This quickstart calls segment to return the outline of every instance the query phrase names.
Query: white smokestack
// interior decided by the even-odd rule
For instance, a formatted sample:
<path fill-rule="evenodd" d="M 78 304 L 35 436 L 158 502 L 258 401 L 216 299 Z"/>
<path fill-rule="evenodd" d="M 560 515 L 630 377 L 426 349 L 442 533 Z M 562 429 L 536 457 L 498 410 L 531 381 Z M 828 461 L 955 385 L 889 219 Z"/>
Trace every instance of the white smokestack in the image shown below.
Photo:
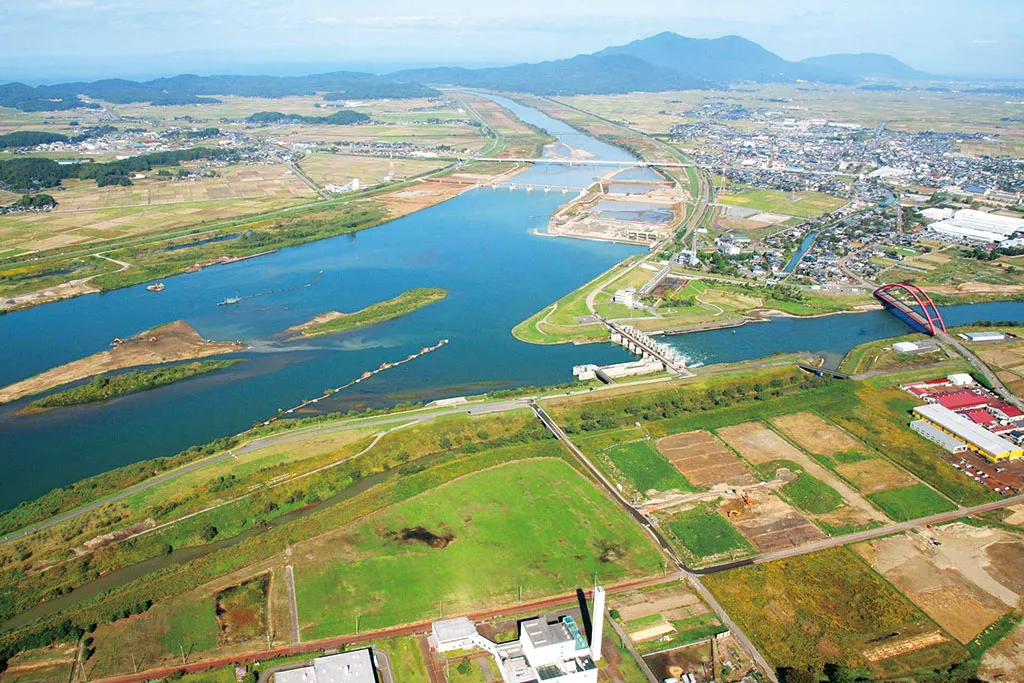
<path fill-rule="evenodd" d="M 601 659 L 601 653 L 603 629 L 603 624 L 605 612 L 605 589 L 601 586 L 596 586 L 594 590 L 593 599 L 593 608 L 591 617 L 592 623 L 592 634 L 590 645 L 592 659 L 596 661 Z"/>

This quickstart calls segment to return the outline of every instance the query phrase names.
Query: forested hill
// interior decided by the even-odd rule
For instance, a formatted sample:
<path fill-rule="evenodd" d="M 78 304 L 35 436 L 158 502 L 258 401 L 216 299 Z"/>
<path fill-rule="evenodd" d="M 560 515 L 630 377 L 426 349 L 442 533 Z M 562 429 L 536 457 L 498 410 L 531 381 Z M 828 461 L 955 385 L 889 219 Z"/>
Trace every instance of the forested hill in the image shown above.
<path fill-rule="evenodd" d="M 341 71 L 315 75 L 288 77 L 264 76 L 206 76 L 182 75 L 142 82 L 117 79 L 110 79 L 87 83 L 81 82 L 32 87 L 19 83 L 0 84 L 0 105 L 25 111 L 51 111 L 93 106 L 80 97 L 120 104 L 136 102 L 147 102 L 158 105 L 216 102 L 216 95 L 276 98 L 294 95 L 306 95 L 322 92 L 340 93 L 344 98 L 355 99 L 389 98 L 394 99 L 435 96 L 439 94 L 437 90 L 396 78 L 363 73 Z"/>
<path fill-rule="evenodd" d="M 833 56 L 800 62 L 789 61 L 753 42 L 737 35 L 711 39 L 694 39 L 667 31 L 654 36 L 569 59 L 496 68 L 476 69 L 439 68 L 401 71 L 392 76 L 424 83 L 447 84 L 550 95 L 626 93 L 636 91 L 652 92 L 696 88 L 719 87 L 738 82 L 764 83 L 809 81 L 844 84 L 883 74 L 897 79 L 921 73 L 886 55 Z"/>

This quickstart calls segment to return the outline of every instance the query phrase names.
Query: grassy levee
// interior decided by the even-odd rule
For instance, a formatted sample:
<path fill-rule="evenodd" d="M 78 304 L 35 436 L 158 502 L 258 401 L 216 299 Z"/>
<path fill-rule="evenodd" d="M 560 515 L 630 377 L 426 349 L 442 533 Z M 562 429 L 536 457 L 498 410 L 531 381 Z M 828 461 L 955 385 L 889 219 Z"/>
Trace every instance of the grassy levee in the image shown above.
<path fill-rule="evenodd" d="M 448 291 L 440 288 L 416 288 L 402 293 L 391 299 L 373 304 L 360 310 L 350 313 L 332 312 L 318 316 L 310 321 L 288 329 L 285 333 L 293 338 L 304 337 L 313 337 L 348 331 L 395 319 L 447 298 Z"/>
<path fill-rule="evenodd" d="M 946 642 L 888 659 L 869 661 L 862 653 L 881 643 L 892 633 L 899 633 L 901 638 L 932 633 L 941 629 L 854 553 L 845 548 L 836 548 L 811 554 L 764 564 L 752 565 L 704 577 L 705 584 L 771 663 L 777 667 L 810 668 L 819 672 L 825 663 L 837 664 L 864 671 L 872 676 L 885 679 L 943 670 L 969 658 L 967 650 L 948 636 Z"/>
<path fill-rule="evenodd" d="M 527 443 L 546 436 L 544 431 L 525 409 L 519 412 L 475 418 L 458 415 L 398 429 L 381 438 L 371 451 L 353 459 L 374 442 L 370 430 L 352 430 L 308 438 L 240 455 L 137 493 L 92 514 L 63 523 L 18 542 L 0 557 L 0 568 L 21 570 L 14 574 L 0 572 L 0 620 L 11 618 L 51 597 L 63 595 L 105 574 L 163 555 L 169 548 L 180 549 L 204 545 L 214 539 L 223 542 L 255 527 L 266 526 L 282 516 L 329 499 L 361 481 L 405 464 L 419 467 L 417 461 L 455 448 L 469 450 L 514 443 Z M 93 544 L 105 534 L 127 530 L 136 536 L 124 541 Z M 60 566 L 60 572 L 24 571 L 53 562 Z M 66 559 L 71 548 L 78 548 L 78 556 Z"/>
<path fill-rule="evenodd" d="M 43 630 L 68 619 L 78 624 L 102 623 L 110 621 L 123 610 L 146 600 L 159 601 L 190 590 L 225 574 L 245 567 L 283 551 L 288 545 L 335 529 L 381 509 L 408 499 L 467 474 L 517 460 L 541 457 L 564 457 L 569 459 L 553 439 L 468 453 L 464 449 L 446 452 L 431 468 L 421 468 L 415 463 L 389 468 L 384 481 L 364 492 L 335 505 L 322 508 L 283 526 L 272 526 L 235 545 L 132 581 L 106 593 L 86 599 L 70 608 L 37 620 L 31 624 L 0 634 L 0 649 L 30 633 Z"/>
<path fill-rule="evenodd" d="M 29 404 L 28 409 L 46 409 L 97 402 L 118 396 L 145 391 L 223 369 L 244 361 L 240 359 L 232 360 L 212 360 L 174 365 L 166 368 L 133 371 L 111 376 L 101 375 L 84 385 L 50 394 Z"/>
<path fill-rule="evenodd" d="M 580 325 L 575 318 L 592 315 L 586 304 L 587 296 L 593 291 L 602 289 L 625 273 L 625 268 L 638 260 L 642 256 L 631 256 L 561 298 L 553 304 L 546 307 L 515 326 L 512 331 L 513 336 L 522 341 L 538 344 L 554 344 L 605 339 L 608 333 L 606 327 L 599 323 Z"/>

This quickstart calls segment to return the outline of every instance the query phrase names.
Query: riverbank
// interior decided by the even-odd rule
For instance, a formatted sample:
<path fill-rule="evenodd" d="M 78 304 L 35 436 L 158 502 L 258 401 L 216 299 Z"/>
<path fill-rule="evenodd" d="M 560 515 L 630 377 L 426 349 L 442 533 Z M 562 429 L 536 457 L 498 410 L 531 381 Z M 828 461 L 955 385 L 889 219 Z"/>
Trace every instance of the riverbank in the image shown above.
<path fill-rule="evenodd" d="M 241 342 L 218 342 L 206 340 L 187 323 L 180 320 L 144 331 L 124 340 L 115 339 L 113 348 L 51 369 L 0 389 L 0 404 L 7 403 L 47 391 L 53 388 L 104 373 L 138 366 L 155 365 L 243 351 L 248 347 Z"/>
<path fill-rule="evenodd" d="M 401 317 L 424 307 L 442 300 L 448 296 L 448 290 L 438 288 L 418 288 L 404 292 L 391 299 L 377 303 L 351 313 L 332 311 L 321 314 L 309 321 L 285 330 L 282 334 L 288 340 L 307 338 L 348 331 L 365 327 Z"/>
<path fill-rule="evenodd" d="M 22 414 L 33 414 L 57 408 L 99 402 L 116 397 L 149 390 L 220 370 L 245 361 L 239 359 L 232 360 L 210 360 L 145 370 L 133 371 L 113 376 L 99 375 L 87 384 L 58 392 L 32 402 L 29 406 L 21 411 Z"/>

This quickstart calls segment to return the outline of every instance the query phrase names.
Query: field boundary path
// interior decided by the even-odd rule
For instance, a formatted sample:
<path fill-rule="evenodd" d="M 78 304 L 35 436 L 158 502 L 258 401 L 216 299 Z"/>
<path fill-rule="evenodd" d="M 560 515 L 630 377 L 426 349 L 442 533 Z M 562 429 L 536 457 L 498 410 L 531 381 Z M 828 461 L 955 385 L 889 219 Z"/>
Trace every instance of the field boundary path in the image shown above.
<path fill-rule="evenodd" d="M 696 572 L 686 565 L 665 537 L 651 524 L 645 515 L 630 504 L 617 489 L 593 464 L 546 412 L 532 401 L 531 406 L 539 419 L 570 452 L 589 473 L 596 478 L 627 513 L 651 535 L 663 551 L 680 570 L 706 602 L 710 605 L 724 625 L 729 628 L 741 647 L 748 652 L 757 667 L 772 683 L 779 683 L 774 670 L 749 639 L 729 616 L 721 605 L 702 584 Z M 745 563 L 741 561 L 730 566 L 738 566 Z"/>
<path fill-rule="evenodd" d="M 424 634 L 430 630 L 433 619 L 383 629 L 368 631 L 358 634 L 349 634 L 262 650 L 231 654 L 209 659 L 192 661 L 185 664 L 171 665 L 104 678 L 93 679 L 90 683 L 143 683 L 165 678 L 177 672 L 198 673 L 224 667 L 304 654 L 356 645 L 370 644 L 394 637 Z M 510 610 L 517 612 L 546 612 L 578 599 L 578 594 L 575 591 L 530 601 L 501 606 L 461 615 L 453 614 L 447 617 L 465 616 L 476 623 L 509 614 Z M 619 593 L 680 580 L 678 573 L 651 578 L 636 579 L 605 587 L 609 593 Z M 293 663 L 286 666 L 290 668 L 301 665 Z"/>
<path fill-rule="evenodd" d="M 289 598 L 292 636 L 293 640 L 296 644 L 301 642 L 296 592 L 294 577 L 294 570 L 292 564 L 286 565 L 286 576 Z"/>

